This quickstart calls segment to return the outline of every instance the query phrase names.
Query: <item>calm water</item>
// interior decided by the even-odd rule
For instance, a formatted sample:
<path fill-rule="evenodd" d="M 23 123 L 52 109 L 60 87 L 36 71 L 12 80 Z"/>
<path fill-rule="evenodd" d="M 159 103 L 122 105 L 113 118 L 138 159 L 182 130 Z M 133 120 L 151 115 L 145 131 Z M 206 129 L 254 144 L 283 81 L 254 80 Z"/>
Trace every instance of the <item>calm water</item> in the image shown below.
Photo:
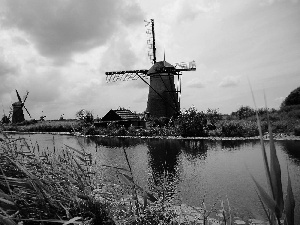
<path fill-rule="evenodd" d="M 264 214 L 255 191 L 255 186 L 249 174 L 249 171 L 263 187 L 267 187 L 260 146 L 259 141 L 210 141 L 206 140 L 198 141 L 176 140 L 116 138 L 76 138 L 71 136 L 57 135 L 37 134 L 35 135 L 21 135 L 31 141 L 33 145 L 39 144 L 40 147 L 53 149 L 53 142 L 56 149 L 62 148 L 65 144 L 77 148 L 82 145 L 94 155 L 97 159 L 98 164 L 103 164 L 127 167 L 123 148 L 126 149 L 133 172 L 134 177 L 138 184 L 148 190 L 152 190 L 154 186 L 161 186 L 164 181 L 164 174 L 167 173 L 167 179 L 168 199 L 173 202 L 179 204 L 183 203 L 194 206 L 199 206 L 203 198 L 208 206 L 217 201 L 229 199 L 230 205 L 234 214 L 246 218 L 250 217 L 260 218 Z M 296 218 L 295 224 L 300 224 L 300 141 L 276 141 L 276 148 L 282 171 L 282 180 L 284 193 L 287 185 L 287 167 L 289 168 L 292 185 L 296 202 L 296 208 L 295 212 Z M 266 149 L 269 149 L 269 142 L 265 141 Z"/>

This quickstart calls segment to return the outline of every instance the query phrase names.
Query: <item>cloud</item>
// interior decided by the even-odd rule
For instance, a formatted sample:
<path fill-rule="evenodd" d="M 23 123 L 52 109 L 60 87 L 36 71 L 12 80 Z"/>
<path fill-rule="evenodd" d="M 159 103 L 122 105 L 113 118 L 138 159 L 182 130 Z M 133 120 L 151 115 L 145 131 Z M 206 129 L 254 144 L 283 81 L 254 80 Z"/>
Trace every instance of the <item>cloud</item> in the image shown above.
<path fill-rule="evenodd" d="M 135 25 L 137 21 L 142 21 L 142 15 L 141 10 L 136 3 L 129 3 L 125 1 L 95 0 L 87 0 L 83 1 L 79 0 L 66 1 L 56 0 L 49 1 L 31 0 L 24 1 L 22 0 L 4 1 L 1 20 L 4 28 L 16 28 L 24 32 L 34 44 L 40 54 L 46 57 L 49 57 L 61 63 L 67 62 L 73 54 L 87 51 L 95 47 L 103 45 L 111 38 L 120 27 Z"/>
<path fill-rule="evenodd" d="M 8 61 L 4 55 L 4 53 L 3 55 L 0 48 L 0 51 L 0 91 L 0 96 L 4 95 L 10 88 L 11 90 L 11 85 L 14 81 L 16 78 L 16 76 L 15 75 L 18 70 L 18 67 L 9 62 Z"/>
<path fill-rule="evenodd" d="M 282 0 L 261 0 L 260 5 L 263 6 L 267 6 L 272 5 L 276 3 L 282 2 Z M 300 1 L 298 0 L 288 0 L 292 3 L 297 3 Z"/>
<path fill-rule="evenodd" d="M 133 102 L 138 103 L 143 103 L 147 102 L 148 94 L 149 93 L 143 93 L 142 95 L 138 96 L 134 99 L 133 98 Z"/>
<path fill-rule="evenodd" d="M 239 81 L 239 77 L 227 76 L 228 77 L 224 77 L 222 81 L 220 82 L 219 87 L 230 87 L 237 86 L 240 80 Z"/>
<path fill-rule="evenodd" d="M 188 82 L 187 86 L 186 84 L 187 87 L 196 88 L 205 88 L 205 85 L 203 81 L 199 79 L 193 79 L 192 81 Z"/>
<path fill-rule="evenodd" d="M 218 10 L 219 6 L 218 2 L 216 1 L 189 1 L 179 0 L 174 3 L 173 1 L 172 4 L 174 6 L 169 9 L 176 19 L 177 22 L 183 22 L 192 21 L 196 19 L 198 15 L 205 13 L 216 11 Z"/>
<path fill-rule="evenodd" d="M 2 59 L 0 55 L 0 77 L 2 77 L 8 74 L 10 74 L 14 73 L 17 69 L 15 66 L 11 65 L 5 61 L 4 62 L 3 57 Z"/>
<path fill-rule="evenodd" d="M 280 102 L 280 103 L 284 101 L 285 98 L 283 97 L 277 97 L 279 98 L 275 98 L 274 101 L 276 102 Z"/>

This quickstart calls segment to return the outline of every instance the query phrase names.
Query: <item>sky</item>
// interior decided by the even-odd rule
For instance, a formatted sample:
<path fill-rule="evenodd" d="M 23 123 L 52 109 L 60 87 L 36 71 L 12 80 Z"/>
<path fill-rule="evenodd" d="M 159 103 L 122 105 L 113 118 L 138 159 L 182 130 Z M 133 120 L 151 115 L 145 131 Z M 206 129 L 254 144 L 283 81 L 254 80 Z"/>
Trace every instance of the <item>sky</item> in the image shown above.
<path fill-rule="evenodd" d="M 152 65 L 148 55 L 146 28 L 144 20 L 154 19 L 157 54 L 157 61 L 162 61 L 165 53 L 166 61 L 172 64 L 195 60 L 198 70 L 182 73 L 182 85 L 181 110 L 194 106 L 200 111 L 209 109 L 218 109 L 220 113 L 230 113 L 242 106 L 254 107 L 250 88 L 251 84 L 258 108 L 264 106 L 264 92 L 268 107 L 278 109 L 281 103 L 291 91 L 300 86 L 300 0 L 163 0 L 52 0 L 0 0 L 0 115 L 9 112 L 11 104 L 17 101 L 16 88 L 22 97 L 29 90 L 25 105 L 34 120 L 43 115 L 48 119 L 58 119 L 62 115 L 66 118 L 75 118 L 75 113 L 82 109 L 89 110 L 96 116 L 102 117 L 111 109 L 122 107 L 138 112 L 145 112 L 149 87 L 140 80 L 106 83 L 105 76 L 106 71 L 149 69 Z M 25 119 L 29 118 L 25 111 Z"/>

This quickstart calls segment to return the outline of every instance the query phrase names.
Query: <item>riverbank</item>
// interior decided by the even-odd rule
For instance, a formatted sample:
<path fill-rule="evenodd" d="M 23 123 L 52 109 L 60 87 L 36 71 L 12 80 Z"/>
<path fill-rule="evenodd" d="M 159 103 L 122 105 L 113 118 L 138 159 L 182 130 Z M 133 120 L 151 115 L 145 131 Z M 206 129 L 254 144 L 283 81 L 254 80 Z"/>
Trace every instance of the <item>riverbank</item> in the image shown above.
<path fill-rule="evenodd" d="M 205 113 L 192 107 L 184 111 L 176 118 L 147 118 L 146 128 L 137 127 L 130 125 L 130 121 L 126 121 L 127 126 L 124 125 L 124 120 L 108 121 L 104 127 L 89 117 L 84 117 L 80 119 L 39 121 L 35 120 L 25 121 L 18 124 L 3 124 L 2 126 L 4 131 L 35 132 L 67 132 L 76 134 L 91 135 L 124 136 L 133 136 L 142 137 L 146 136 L 153 137 L 161 136 L 172 137 L 181 137 L 186 138 L 193 137 L 203 139 L 203 137 L 210 139 L 223 139 L 231 138 L 256 139 L 259 135 L 255 113 L 252 109 L 243 107 L 230 115 L 222 115 L 216 110 L 208 109 Z M 272 125 L 272 129 L 276 139 L 281 140 L 299 139 L 300 135 L 300 109 L 296 107 L 287 110 L 269 110 L 269 117 L 267 111 L 263 109 L 259 110 L 261 120 L 260 124 L 263 133 L 267 135 L 263 138 L 268 139 L 268 117 Z"/>
<path fill-rule="evenodd" d="M 202 140 L 223 141 L 221 140 L 228 141 L 237 141 L 256 140 L 260 140 L 260 136 L 246 137 L 213 137 L 215 136 L 207 137 L 193 137 L 171 136 L 142 136 L 120 135 L 85 135 L 78 132 L 37 132 L 15 131 L 3 131 L 3 133 L 10 134 L 42 134 L 63 135 L 79 136 L 84 137 L 109 137 L 130 138 L 151 139 L 167 139 L 188 140 Z M 289 140 L 294 141 L 300 141 L 300 136 L 291 135 L 280 133 L 278 134 L 273 134 L 273 139 L 277 141 Z M 269 141 L 269 135 L 265 134 L 263 137 L 264 140 Z"/>

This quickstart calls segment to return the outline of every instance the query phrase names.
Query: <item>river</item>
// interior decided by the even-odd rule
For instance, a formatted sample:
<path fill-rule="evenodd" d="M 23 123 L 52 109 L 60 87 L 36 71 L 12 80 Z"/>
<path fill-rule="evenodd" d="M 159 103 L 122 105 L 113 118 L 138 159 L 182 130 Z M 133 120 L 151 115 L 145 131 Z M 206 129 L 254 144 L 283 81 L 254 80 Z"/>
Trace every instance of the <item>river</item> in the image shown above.
<path fill-rule="evenodd" d="M 108 165 L 128 168 L 125 157 L 124 150 L 126 151 L 133 173 L 135 181 L 144 188 L 151 191 L 156 186 L 162 186 L 165 182 L 167 191 L 167 199 L 175 204 L 185 204 L 193 206 L 200 206 L 203 198 L 208 208 L 216 202 L 218 207 L 220 200 L 228 201 L 233 214 L 244 219 L 251 218 L 262 218 L 264 213 L 255 190 L 255 185 L 250 174 L 267 190 L 267 186 L 262 157 L 261 149 L 259 141 L 225 140 L 221 141 L 197 140 L 158 139 L 91 137 L 93 138 L 76 137 L 65 135 L 35 134 L 34 135 L 14 134 L 13 137 L 25 137 L 33 145 L 37 144 L 44 149 L 62 148 L 66 145 L 76 148 L 82 146 L 93 155 L 99 165 Z M 274 141 L 282 172 L 282 179 L 284 195 L 286 194 L 287 180 L 287 167 L 290 175 L 296 204 L 295 215 L 295 224 L 300 224 L 300 141 Z M 265 141 L 265 147 L 269 151 L 269 141 Z"/>

